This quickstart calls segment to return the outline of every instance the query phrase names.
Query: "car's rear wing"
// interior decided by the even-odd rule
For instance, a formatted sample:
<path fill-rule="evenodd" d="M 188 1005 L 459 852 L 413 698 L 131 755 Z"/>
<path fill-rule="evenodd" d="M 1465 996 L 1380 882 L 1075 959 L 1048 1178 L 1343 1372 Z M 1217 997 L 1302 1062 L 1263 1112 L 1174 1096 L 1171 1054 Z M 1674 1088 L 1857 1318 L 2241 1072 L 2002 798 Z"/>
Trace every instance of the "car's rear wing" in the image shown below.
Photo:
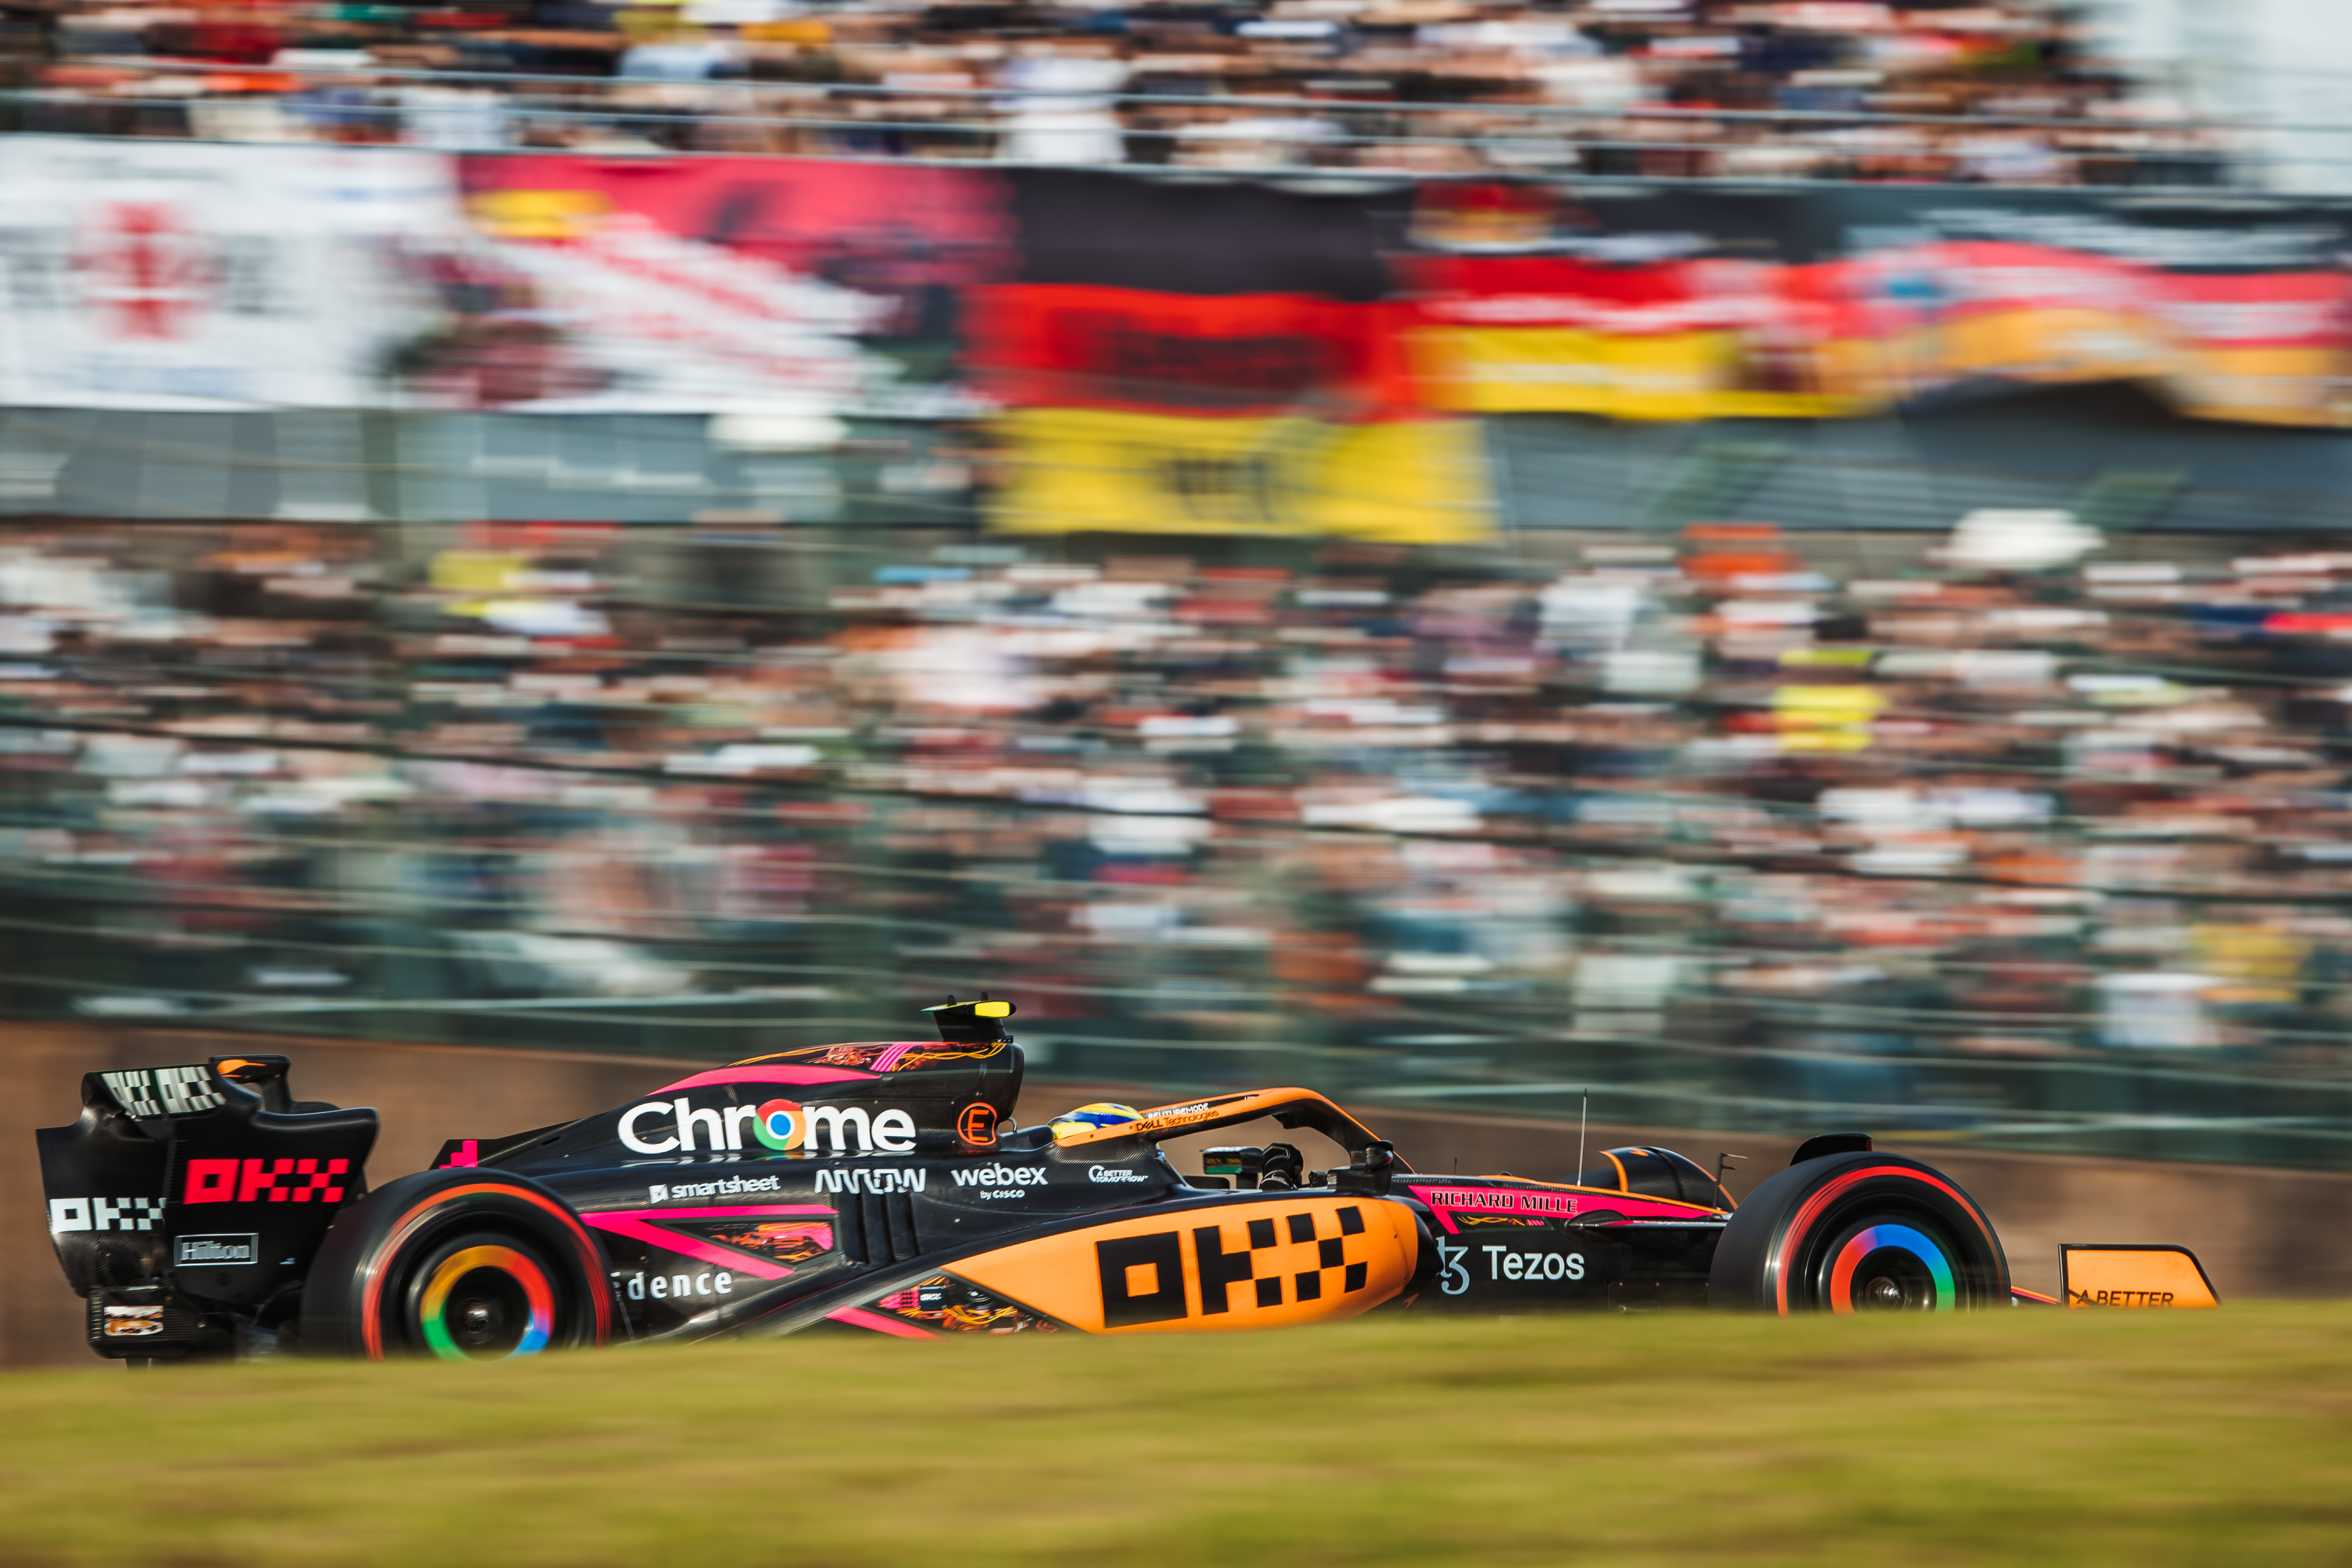
<path fill-rule="evenodd" d="M 216 1057 L 203 1064 L 90 1073 L 82 1081 L 83 1113 L 73 1124 L 37 1131 L 51 1240 L 68 1283 L 89 1302 L 91 1343 L 100 1353 L 121 1357 L 168 1356 L 226 1345 L 228 1330 L 218 1310 L 236 1307 L 268 1321 L 273 1300 L 290 1301 L 325 1232 L 341 1208 L 364 1194 L 363 1166 L 378 1131 L 376 1111 L 291 1100 L 284 1056 Z"/>
<path fill-rule="evenodd" d="M 1270 1116 L 1286 1129 L 1305 1128 L 1328 1137 L 1352 1155 L 1385 1145 L 1374 1133 L 1320 1093 L 1299 1088 L 1276 1088 L 1232 1094 L 1146 1110 L 1139 1121 L 1118 1123 L 1058 1139 L 1058 1146 L 1066 1148 L 1138 1139 L 1155 1143 L 1170 1137 L 1203 1132 Z M 1411 1173 L 1412 1166 L 1391 1155 L 1390 1168 L 1401 1173 Z"/>

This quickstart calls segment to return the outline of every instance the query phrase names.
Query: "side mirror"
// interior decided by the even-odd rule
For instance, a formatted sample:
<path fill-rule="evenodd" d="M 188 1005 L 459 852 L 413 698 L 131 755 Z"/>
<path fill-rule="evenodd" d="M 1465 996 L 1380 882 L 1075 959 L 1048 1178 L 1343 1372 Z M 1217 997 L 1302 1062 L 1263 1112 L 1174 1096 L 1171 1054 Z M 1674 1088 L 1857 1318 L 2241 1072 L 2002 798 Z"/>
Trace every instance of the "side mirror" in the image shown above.
<path fill-rule="evenodd" d="M 1339 1191 L 1355 1195 L 1385 1196 L 1390 1193 L 1396 1162 L 1392 1143 L 1379 1140 L 1366 1147 L 1352 1151 L 1349 1166 L 1331 1172 L 1331 1184 Z"/>
<path fill-rule="evenodd" d="M 1257 1146 L 1219 1146 L 1204 1150 L 1202 1156 L 1202 1170 L 1205 1176 L 1229 1178 L 1235 1189 L 1255 1189 L 1259 1185 L 1266 1152 Z"/>

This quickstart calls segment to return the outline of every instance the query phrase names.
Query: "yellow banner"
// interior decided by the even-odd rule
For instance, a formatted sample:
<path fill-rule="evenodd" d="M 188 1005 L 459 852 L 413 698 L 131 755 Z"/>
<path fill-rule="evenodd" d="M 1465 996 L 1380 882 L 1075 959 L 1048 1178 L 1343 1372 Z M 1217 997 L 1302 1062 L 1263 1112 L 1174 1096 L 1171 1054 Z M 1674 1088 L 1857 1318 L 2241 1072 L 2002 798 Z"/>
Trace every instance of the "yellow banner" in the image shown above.
<path fill-rule="evenodd" d="M 2308 427 L 2352 426 L 2352 406 L 2341 399 L 2345 356 L 2331 348 L 2294 345 L 2266 345 L 2244 348 L 2210 348 L 2197 358 L 2190 371 L 2174 378 L 2169 386 L 2185 413 L 2203 418 Z"/>
<path fill-rule="evenodd" d="M 2035 306 L 1976 313 L 1937 327 L 1934 368 L 1945 377 L 1999 376 L 2021 381 L 2076 382 L 2159 377 L 2180 363 L 2184 353 L 2176 334 L 2161 322 L 2139 311 L 2063 306 Z"/>
<path fill-rule="evenodd" d="M 2336 390 L 2344 356 L 2335 347 L 2295 343 L 2234 344 L 2197 342 L 2142 312 L 2032 306 L 1986 313 L 1906 335 L 1899 355 L 1911 393 L 1956 380 L 1999 377 L 2042 384 L 2138 381 L 2164 394 L 2184 413 L 2202 418 L 2299 426 L 2346 425 Z"/>
<path fill-rule="evenodd" d="M 1834 417 L 1866 412 L 1873 405 L 1882 350 L 1869 342 L 1833 342 L 1795 351 L 1763 345 L 1737 331 L 1712 330 L 1628 335 L 1563 327 L 1424 327 L 1414 333 L 1416 363 L 1438 406 L 1470 413 L 1566 412 L 1635 419 L 1680 420 L 1722 417 Z"/>
<path fill-rule="evenodd" d="M 1481 435 L 1472 422 L 1448 420 L 1342 425 L 1297 418 L 1223 419 L 1048 408 L 1010 411 L 994 426 L 1012 460 L 1013 472 L 991 502 L 993 527 L 1013 532 L 1104 531 L 1317 535 L 1402 543 L 1441 544 L 1477 542 L 1492 536 L 1492 518 Z"/>

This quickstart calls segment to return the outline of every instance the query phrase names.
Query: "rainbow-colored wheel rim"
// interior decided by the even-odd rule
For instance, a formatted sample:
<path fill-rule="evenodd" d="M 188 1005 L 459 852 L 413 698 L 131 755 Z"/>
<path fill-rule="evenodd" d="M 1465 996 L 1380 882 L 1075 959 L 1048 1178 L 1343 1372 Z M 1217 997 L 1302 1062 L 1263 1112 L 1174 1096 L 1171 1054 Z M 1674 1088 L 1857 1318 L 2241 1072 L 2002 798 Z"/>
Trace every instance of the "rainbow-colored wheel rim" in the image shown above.
<path fill-rule="evenodd" d="M 1932 1286 L 1931 1299 L 1920 1309 L 1939 1311 L 1957 1310 L 1958 1296 L 1952 1267 L 1942 1247 L 1932 1238 L 1914 1227 L 1896 1224 L 1877 1224 L 1860 1230 L 1846 1239 L 1832 1260 L 1829 1273 L 1829 1305 L 1834 1313 L 1851 1315 L 1857 1311 L 1853 1292 L 1856 1275 L 1864 1259 L 1884 1249 L 1906 1254 L 1923 1268 Z"/>
<path fill-rule="evenodd" d="M 419 1300 L 419 1314 L 425 1344 L 436 1357 L 459 1360 L 499 1359 L 538 1353 L 550 1344 L 554 1328 L 554 1290 L 542 1266 L 528 1254 L 505 1246 L 483 1245 L 460 1249 L 439 1261 L 425 1283 Z M 502 1352 L 478 1356 L 459 1344 L 447 1318 L 452 1295 L 467 1276 L 484 1271 L 502 1276 L 521 1295 L 527 1310 L 522 1332 L 514 1345 Z"/>

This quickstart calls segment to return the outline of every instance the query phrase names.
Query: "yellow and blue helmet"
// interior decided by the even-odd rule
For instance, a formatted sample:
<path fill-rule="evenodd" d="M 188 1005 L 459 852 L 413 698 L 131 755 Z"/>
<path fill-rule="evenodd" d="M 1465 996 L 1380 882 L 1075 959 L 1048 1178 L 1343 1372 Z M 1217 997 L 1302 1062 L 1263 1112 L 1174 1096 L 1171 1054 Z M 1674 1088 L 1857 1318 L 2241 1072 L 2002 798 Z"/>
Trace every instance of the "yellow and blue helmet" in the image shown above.
<path fill-rule="evenodd" d="M 1051 1121 L 1051 1130 L 1056 1142 L 1099 1130 L 1141 1120 L 1141 1113 L 1132 1107 L 1110 1102 L 1094 1102 L 1058 1115 Z"/>

